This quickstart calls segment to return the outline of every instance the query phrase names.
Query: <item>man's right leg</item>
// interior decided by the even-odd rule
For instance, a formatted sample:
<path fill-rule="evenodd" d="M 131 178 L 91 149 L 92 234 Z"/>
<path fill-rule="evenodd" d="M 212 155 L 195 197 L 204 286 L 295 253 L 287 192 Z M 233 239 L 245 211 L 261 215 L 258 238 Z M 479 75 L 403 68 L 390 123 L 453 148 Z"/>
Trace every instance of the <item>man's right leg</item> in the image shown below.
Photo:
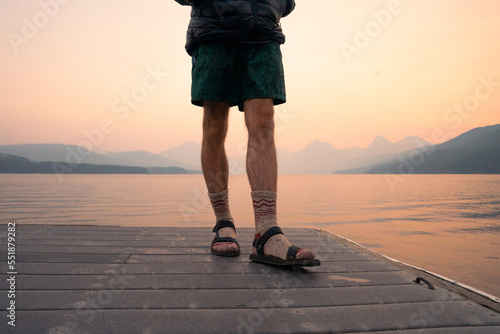
<path fill-rule="evenodd" d="M 204 102 L 203 135 L 201 158 L 202 169 L 212 206 L 216 217 L 216 221 L 228 221 L 233 222 L 228 203 L 228 185 L 229 171 L 228 162 L 225 150 L 225 142 L 228 126 L 229 104 L 224 102 Z M 233 242 L 220 242 L 213 245 L 212 249 L 218 252 L 234 252 L 238 250 L 238 245 Z M 219 230 L 219 237 L 230 237 L 236 239 L 236 231 L 229 227 L 224 227 Z"/>
<path fill-rule="evenodd" d="M 204 102 L 203 132 L 203 136 L 201 156 L 202 170 L 209 193 L 218 193 L 228 188 L 228 162 L 225 150 L 225 142 L 228 126 L 229 104 L 224 102 L 208 102 Z"/>

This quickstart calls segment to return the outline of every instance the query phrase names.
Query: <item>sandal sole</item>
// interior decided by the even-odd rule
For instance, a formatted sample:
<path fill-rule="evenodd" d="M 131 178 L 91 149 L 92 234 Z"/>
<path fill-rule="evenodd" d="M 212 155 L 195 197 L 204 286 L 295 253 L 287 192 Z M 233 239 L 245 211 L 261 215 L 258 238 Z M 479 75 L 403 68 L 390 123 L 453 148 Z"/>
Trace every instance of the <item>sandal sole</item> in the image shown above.
<path fill-rule="evenodd" d="M 213 249 L 211 249 L 211 254 L 224 257 L 236 257 L 240 256 L 241 253 L 240 250 L 236 251 L 217 251 Z"/>
<path fill-rule="evenodd" d="M 250 260 L 263 263 L 275 265 L 280 266 L 286 266 L 309 267 L 318 266 L 322 263 L 317 259 L 295 260 L 291 261 L 292 260 L 284 260 L 271 256 L 267 256 L 251 254 L 250 256 Z"/>

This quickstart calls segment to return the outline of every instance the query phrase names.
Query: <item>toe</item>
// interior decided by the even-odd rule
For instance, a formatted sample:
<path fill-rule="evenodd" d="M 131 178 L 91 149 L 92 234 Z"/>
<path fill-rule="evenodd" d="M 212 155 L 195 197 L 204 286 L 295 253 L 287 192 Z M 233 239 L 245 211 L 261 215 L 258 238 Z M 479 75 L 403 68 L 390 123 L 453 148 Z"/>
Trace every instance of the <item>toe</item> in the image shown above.
<path fill-rule="evenodd" d="M 215 243 L 212 247 L 214 250 L 222 252 L 234 252 L 238 250 L 238 246 L 236 243 L 230 242 L 222 242 L 218 243 Z"/>
<path fill-rule="evenodd" d="M 299 249 L 296 254 L 295 257 L 296 260 L 302 260 L 313 259 L 315 258 L 315 254 L 314 251 L 306 249 Z"/>

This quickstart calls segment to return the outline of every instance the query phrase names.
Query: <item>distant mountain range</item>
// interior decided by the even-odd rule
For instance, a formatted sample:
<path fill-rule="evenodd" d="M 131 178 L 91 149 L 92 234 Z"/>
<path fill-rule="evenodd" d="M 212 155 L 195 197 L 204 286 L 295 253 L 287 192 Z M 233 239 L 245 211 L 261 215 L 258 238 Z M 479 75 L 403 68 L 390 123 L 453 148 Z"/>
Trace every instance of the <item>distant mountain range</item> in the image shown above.
<path fill-rule="evenodd" d="M 279 159 L 280 172 L 284 174 L 329 174 L 336 170 L 342 169 L 353 168 L 376 163 L 383 161 L 400 153 L 423 146 L 431 144 L 418 137 L 409 136 L 395 143 L 393 143 L 378 135 L 368 147 L 364 149 L 356 147 L 345 149 L 337 149 L 327 142 L 315 141 L 305 147 L 305 149 L 299 152 L 281 152 Z"/>
<path fill-rule="evenodd" d="M 197 169 L 201 169 L 201 145 L 192 141 L 179 146 L 172 148 L 163 152 L 159 153 L 159 156 L 177 161 L 189 166 L 193 166 Z"/>
<path fill-rule="evenodd" d="M 500 124 L 474 129 L 444 143 L 433 146 L 426 146 L 416 149 L 404 152 L 396 156 L 385 160 L 377 164 L 369 164 L 356 168 L 336 171 L 335 174 L 500 174 Z"/>
<path fill-rule="evenodd" d="M 69 165 L 63 162 L 50 161 L 34 162 L 24 157 L 0 153 L 0 173 L 25 174 L 113 174 L 192 174 L 198 172 L 188 171 L 179 167 L 149 167 L 151 168 L 129 166 L 89 164 L 85 163 L 75 164 Z"/>
<path fill-rule="evenodd" d="M 293 152 L 283 149 L 278 149 L 279 172 L 283 174 L 348 174 L 411 173 L 500 173 L 500 124 L 471 130 L 447 142 L 435 146 L 419 137 L 409 136 L 394 143 L 378 135 L 366 149 L 355 147 L 344 149 L 337 149 L 327 142 L 314 141 L 298 152 Z M 127 170 L 116 167 L 144 168 L 139 170 L 129 169 L 134 172 L 159 174 L 186 173 L 201 173 L 200 159 L 201 145 L 194 142 L 189 142 L 180 146 L 155 154 L 144 151 L 115 152 L 89 151 L 80 146 L 55 144 L 0 145 L 0 164 L 0 173 L 7 164 L 6 160 L 11 159 L 10 171 L 17 162 L 20 173 L 23 168 L 42 168 L 44 162 L 56 162 L 70 166 L 104 166 L 113 166 L 98 169 L 104 171 L 111 169 L 122 172 Z M 238 156 L 228 157 L 233 164 L 242 168 L 234 168 L 240 173 L 244 173 L 245 153 Z M 70 168 L 76 173 L 80 169 Z M 8 159 L 7 155 L 18 157 Z M 27 160 L 21 161 L 21 157 Z"/>
<path fill-rule="evenodd" d="M 34 173 L 43 174 L 66 173 L 75 174 L 148 174 L 148 169 L 141 167 L 134 167 L 111 165 L 100 165 L 86 164 L 84 163 L 76 165 L 72 168 L 59 165 L 55 162 L 34 162 L 24 157 L 0 153 L 0 173 L 11 173 L 30 174 Z"/>
<path fill-rule="evenodd" d="M 0 153 L 18 156 L 26 158 L 34 162 L 46 162 L 48 161 L 64 163 L 69 165 L 82 164 L 109 165 L 121 166 L 142 167 L 146 168 L 155 167 L 179 167 L 188 170 L 199 170 L 196 166 L 181 162 L 144 151 L 136 151 L 101 153 L 92 152 L 82 147 L 73 145 L 53 144 L 22 144 L 20 145 L 10 145 L 0 146 Z"/>

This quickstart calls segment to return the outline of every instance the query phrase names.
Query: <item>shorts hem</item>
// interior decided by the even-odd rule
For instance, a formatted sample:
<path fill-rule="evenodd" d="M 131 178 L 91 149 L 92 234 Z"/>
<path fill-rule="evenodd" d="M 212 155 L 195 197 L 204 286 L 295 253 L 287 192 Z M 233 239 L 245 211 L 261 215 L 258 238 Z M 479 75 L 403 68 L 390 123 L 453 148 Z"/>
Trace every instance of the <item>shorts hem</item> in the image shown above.
<path fill-rule="evenodd" d="M 225 99 L 216 98 L 212 97 L 191 99 L 191 103 L 194 105 L 199 107 L 203 107 L 205 101 L 219 102 L 223 102 L 228 103 L 230 107 L 238 106 L 239 111 L 244 112 L 244 102 L 248 100 L 255 99 L 273 99 L 273 105 L 278 105 L 286 103 L 286 96 L 280 95 L 253 95 L 251 96 L 247 96 L 242 98 L 240 102 L 231 102 Z"/>
<path fill-rule="evenodd" d="M 231 102 L 225 99 L 213 98 L 195 98 L 197 99 L 192 99 L 191 102 L 194 105 L 199 107 L 203 107 L 205 101 L 218 102 L 224 102 L 229 104 L 231 108 L 232 107 L 236 106 L 239 104 L 235 102 Z"/>
<path fill-rule="evenodd" d="M 286 103 L 286 96 L 280 95 L 270 95 L 265 96 L 251 96 L 243 97 L 240 103 L 238 103 L 238 107 L 239 111 L 244 112 L 244 102 L 248 100 L 255 99 L 272 99 L 273 101 L 273 105 L 278 105 Z"/>

